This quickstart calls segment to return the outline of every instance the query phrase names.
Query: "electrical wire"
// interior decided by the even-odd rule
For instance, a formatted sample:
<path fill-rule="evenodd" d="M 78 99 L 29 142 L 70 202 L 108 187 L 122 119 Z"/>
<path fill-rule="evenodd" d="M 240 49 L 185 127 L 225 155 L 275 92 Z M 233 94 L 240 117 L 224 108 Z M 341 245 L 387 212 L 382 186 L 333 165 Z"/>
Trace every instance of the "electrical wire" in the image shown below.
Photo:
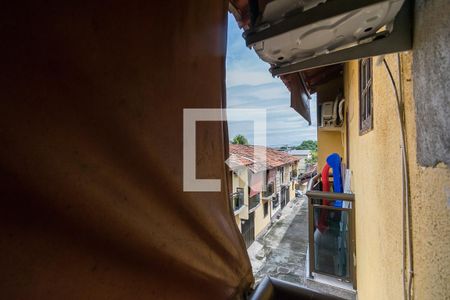
<path fill-rule="evenodd" d="M 409 178 L 409 174 L 405 128 L 405 121 L 403 117 L 404 108 L 402 95 L 399 94 L 395 81 L 390 68 L 386 60 L 383 57 L 383 61 L 393 86 L 396 98 L 397 110 L 400 126 L 402 157 L 402 182 L 403 186 L 402 193 L 403 216 L 402 220 L 403 226 L 403 277 L 404 299 L 412 299 L 413 293 L 413 289 L 412 291 L 414 274 L 412 250 L 413 250 L 412 242 L 410 201 L 409 192 L 410 183 Z M 401 91 L 403 94 L 403 89 L 401 77 L 401 64 L 400 54 L 397 54 L 398 59 L 399 81 Z M 408 264 L 409 270 L 408 283 L 407 285 L 405 276 L 406 266 L 406 251 L 408 254 Z"/>
<path fill-rule="evenodd" d="M 410 294 L 409 289 L 407 289 L 406 278 L 405 271 L 406 273 L 406 263 L 407 243 L 407 235 L 406 231 L 407 221 L 406 213 L 407 209 L 406 196 L 407 198 L 406 189 L 404 188 L 402 189 L 403 195 L 402 224 L 403 222 L 402 229 L 403 249 L 402 268 L 403 282 L 404 298 L 407 299 L 407 295 Z M 400 102 L 403 108 L 404 108 L 403 89 L 402 78 L 402 73 L 400 53 L 397 56 L 398 75 L 399 77 L 400 99 L 397 101 Z M 402 178 L 405 178 L 406 174 L 405 173 L 405 168 L 403 167 L 402 170 Z M 404 116 L 404 109 L 403 110 L 403 115 L 402 113 L 403 121 L 405 123 Z M 403 159 L 402 160 L 402 166 L 404 167 Z"/>

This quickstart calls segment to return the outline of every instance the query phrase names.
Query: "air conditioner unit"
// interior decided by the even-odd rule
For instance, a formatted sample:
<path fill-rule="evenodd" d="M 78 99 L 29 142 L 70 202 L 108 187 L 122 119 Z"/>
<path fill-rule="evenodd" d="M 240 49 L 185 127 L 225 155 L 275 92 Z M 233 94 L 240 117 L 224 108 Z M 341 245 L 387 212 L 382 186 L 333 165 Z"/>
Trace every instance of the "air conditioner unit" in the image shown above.
<path fill-rule="evenodd" d="M 344 106 L 345 100 L 338 97 L 334 101 L 330 101 L 319 104 L 318 109 L 318 127 L 324 130 L 340 130 L 344 122 Z"/>
<path fill-rule="evenodd" d="M 302 0 L 276 0 L 268 3 L 255 23 L 243 34 L 248 46 L 254 49 L 261 59 L 272 65 L 271 71 L 273 75 L 279 75 L 296 72 L 301 70 L 345 61 L 358 58 L 412 49 L 412 37 L 411 18 L 412 14 L 411 0 Z"/>

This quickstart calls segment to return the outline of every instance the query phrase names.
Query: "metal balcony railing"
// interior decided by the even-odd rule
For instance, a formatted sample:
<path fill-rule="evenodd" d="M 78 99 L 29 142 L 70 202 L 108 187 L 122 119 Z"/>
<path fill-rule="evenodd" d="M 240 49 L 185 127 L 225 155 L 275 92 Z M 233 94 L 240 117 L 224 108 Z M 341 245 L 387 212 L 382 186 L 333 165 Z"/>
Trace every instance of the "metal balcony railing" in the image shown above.
<path fill-rule="evenodd" d="M 321 292 L 315 291 L 305 287 L 271 277 L 267 276 L 260 283 L 252 294 L 250 295 L 249 300 L 275 300 L 296 299 L 303 300 L 301 299 L 318 300 L 343 300 L 342 298 Z"/>
<path fill-rule="evenodd" d="M 280 204 L 279 194 L 276 194 L 272 199 L 273 208 L 275 208 L 273 209 L 277 208 Z"/>
<path fill-rule="evenodd" d="M 266 185 L 266 189 L 263 193 L 263 197 L 271 197 L 273 195 L 274 191 L 274 184 L 275 183 L 271 182 L 270 183 Z"/>
<path fill-rule="evenodd" d="M 309 276 L 313 277 L 314 273 L 326 275 L 339 278 L 341 280 L 352 283 L 355 290 L 356 288 L 356 267 L 353 260 L 356 258 L 355 235 L 355 220 L 354 207 L 355 195 L 346 193 L 322 192 L 321 187 L 320 176 L 319 175 L 312 178 L 309 182 L 306 194 L 308 198 L 309 228 Z"/>
<path fill-rule="evenodd" d="M 255 208 L 259 206 L 260 202 L 260 195 L 259 193 L 249 198 L 249 212 L 253 211 Z"/>
<path fill-rule="evenodd" d="M 239 187 L 236 192 L 232 194 L 230 198 L 232 207 L 235 212 L 239 210 L 240 208 L 244 206 L 244 193 L 243 189 L 239 189 Z"/>

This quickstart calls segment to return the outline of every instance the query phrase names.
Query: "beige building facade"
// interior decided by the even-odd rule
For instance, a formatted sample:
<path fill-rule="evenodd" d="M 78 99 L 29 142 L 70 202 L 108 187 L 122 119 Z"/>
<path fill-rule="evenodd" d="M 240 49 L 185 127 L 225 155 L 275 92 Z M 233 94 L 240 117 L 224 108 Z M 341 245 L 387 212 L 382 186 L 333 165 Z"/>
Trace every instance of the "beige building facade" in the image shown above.
<path fill-rule="evenodd" d="M 295 198 L 295 185 L 294 176 L 297 169 L 297 163 L 298 159 L 283 152 L 267 148 L 267 163 L 264 169 L 254 169 L 259 161 L 253 159 L 253 146 L 241 145 L 230 145 L 231 160 L 230 169 L 232 186 L 231 201 L 237 225 L 244 237 L 247 247 L 259 236 L 263 234 L 268 228 L 273 220 L 290 201 Z"/>

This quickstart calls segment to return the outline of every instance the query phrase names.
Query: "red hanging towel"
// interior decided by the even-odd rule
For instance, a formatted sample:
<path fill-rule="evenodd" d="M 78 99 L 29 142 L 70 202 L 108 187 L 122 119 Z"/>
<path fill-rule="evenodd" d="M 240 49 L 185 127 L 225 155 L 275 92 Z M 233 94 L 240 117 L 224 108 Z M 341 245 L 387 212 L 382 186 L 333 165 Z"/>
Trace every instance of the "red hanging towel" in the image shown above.
<path fill-rule="evenodd" d="M 329 178 L 329 174 L 330 166 L 327 164 L 326 163 L 322 170 L 321 176 L 322 182 L 322 191 L 327 192 L 331 191 L 330 190 Z M 323 202 L 324 205 L 328 205 L 329 203 L 329 201 L 324 199 Z"/>
<path fill-rule="evenodd" d="M 330 166 L 326 163 L 322 170 L 321 177 L 322 175 L 322 191 L 326 192 L 330 192 L 329 175 Z M 327 228 L 327 219 L 328 215 L 327 210 L 323 209 L 322 208 L 320 213 L 318 225 L 317 227 L 322 234 Z M 323 200 L 323 205 L 329 205 L 329 201 L 324 199 Z"/>

